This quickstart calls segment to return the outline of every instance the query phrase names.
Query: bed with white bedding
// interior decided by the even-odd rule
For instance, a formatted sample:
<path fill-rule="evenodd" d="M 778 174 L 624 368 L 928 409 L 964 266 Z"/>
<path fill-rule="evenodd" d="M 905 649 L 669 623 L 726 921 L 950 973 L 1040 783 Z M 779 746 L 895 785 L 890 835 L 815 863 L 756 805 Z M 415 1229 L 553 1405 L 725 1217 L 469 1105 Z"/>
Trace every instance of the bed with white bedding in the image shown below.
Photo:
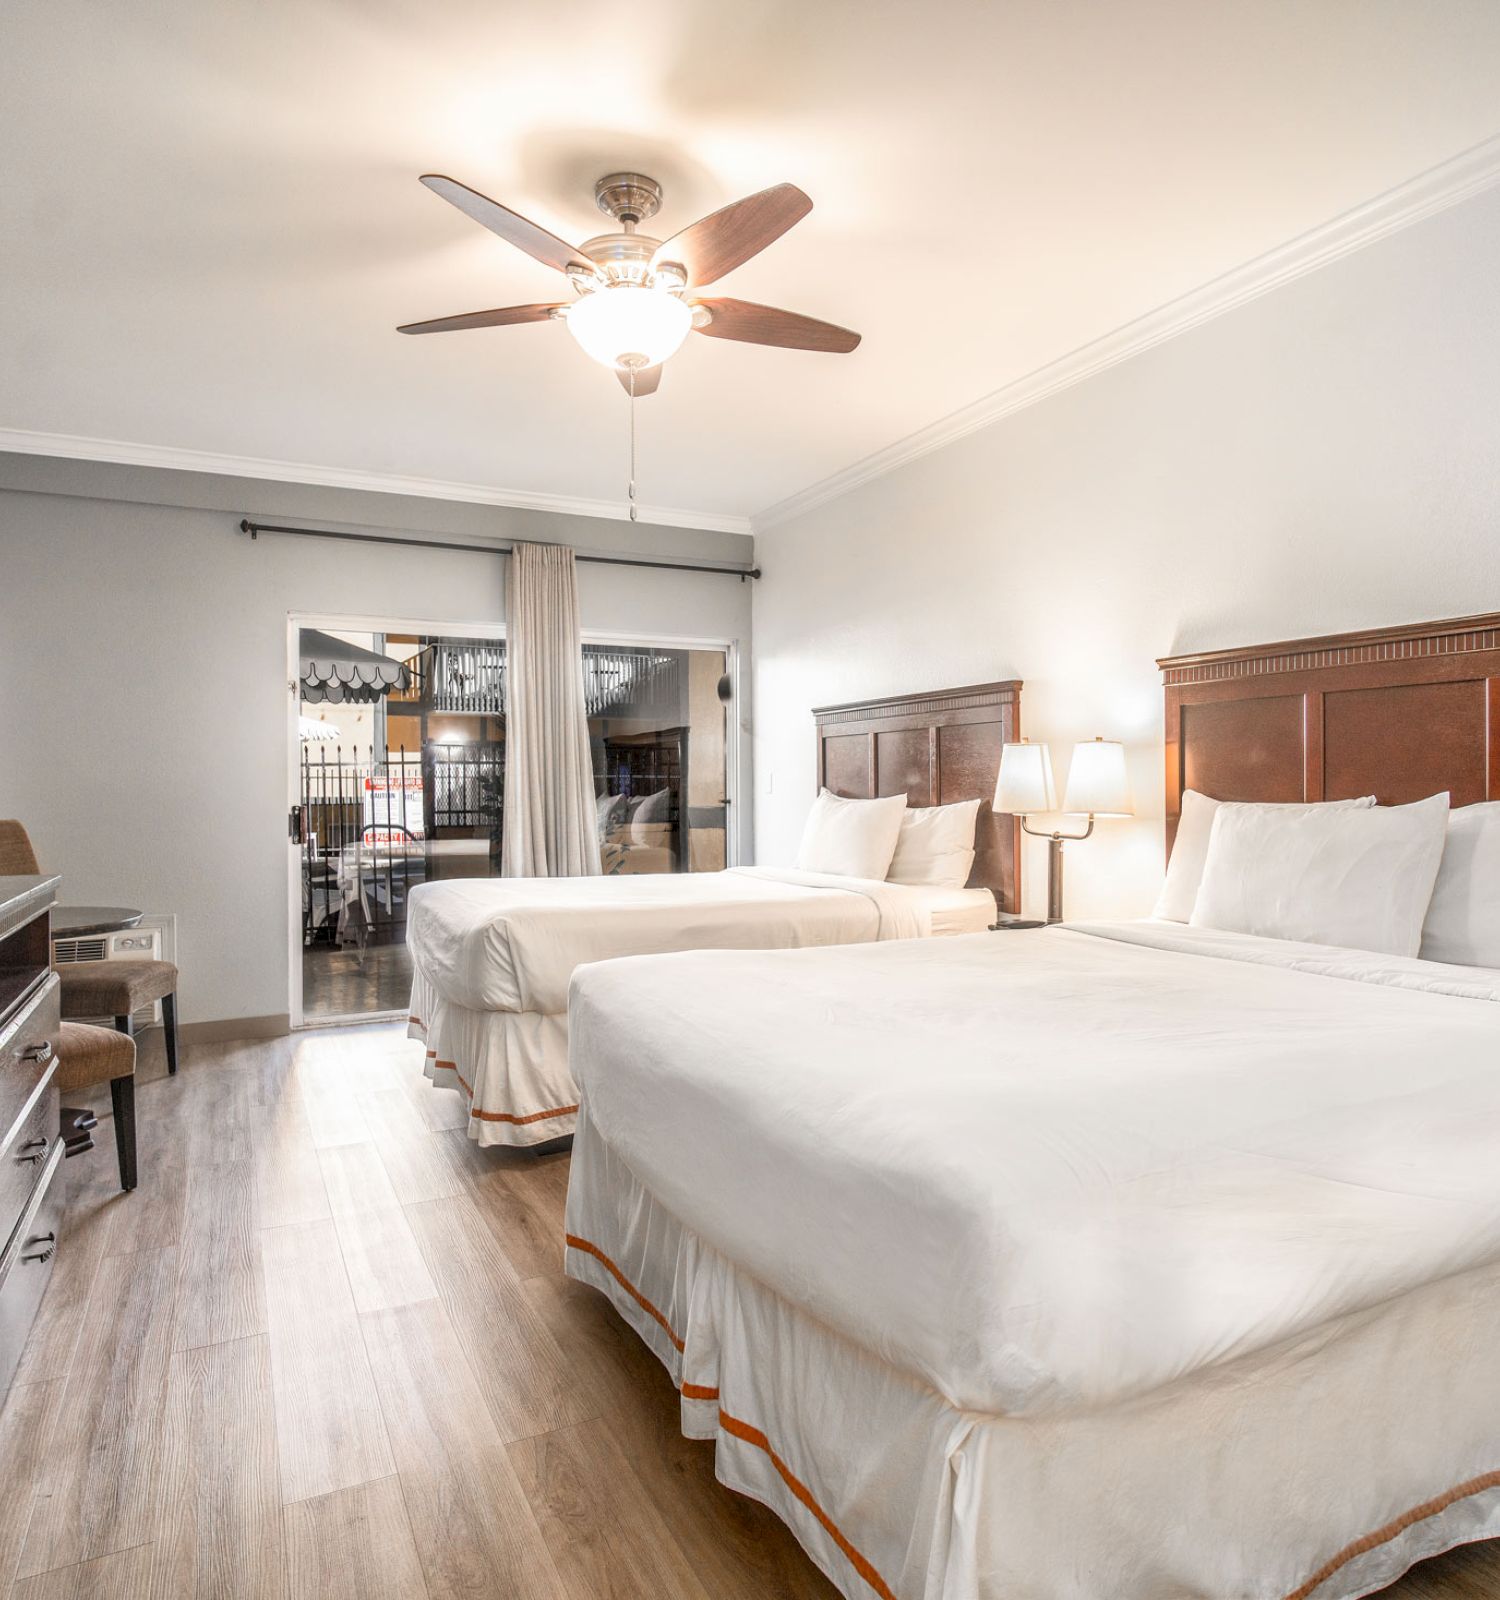
<path fill-rule="evenodd" d="M 606 1292 L 680 1384 L 685 1431 L 715 1441 L 719 1477 L 774 1507 L 845 1595 L 905 1600 L 1354 1600 L 1451 1545 L 1500 1536 L 1500 830 L 1500 764 L 1494 760 L 1500 629 L 1500 614 L 1164 660 L 1168 877 L 1153 921 L 791 955 L 691 956 L 588 968 L 574 985 L 575 1066 L 584 1098 L 569 1194 L 567 1270 Z M 686 996 L 665 1030 L 650 1009 L 667 991 Z M 757 1026 L 732 1026 L 752 992 Z"/>
<path fill-rule="evenodd" d="M 819 784 L 795 868 L 546 880 L 451 880 L 420 885 L 409 896 L 407 934 L 414 969 L 408 1032 L 425 1043 L 426 1076 L 437 1085 L 461 1089 L 470 1102 L 469 1134 L 478 1144 L 532 1145 L 572 1134 L 579 1097 L 568 1066 L 567 1001 L 569 979 L 579 965 L 618 956 L 709 948 L 797 948 L 970 933 L 1017 909 L 1019 830 L 1014 818 L 993 814 L 990 804 L 1003 743 L 1018 734 L 1019 682 L 1005 681 L 816 710 Z"/>
<path fill-rule="evenodd" d="M 843 1593 L 930 1600 L 1344 1599 L 1376 1590 L 1424 1554 L 1500 1531 L 1500 1100 L 1500 973 L 1151 922 L 801 953 L 691 954 L 590 967 L 574 980 L 573 1060 L 584 1098 L 568 1205 L 568 1271 L 606 1291 L 680 1383 L 686 1431 L 716 1440 L 723 1481 L 772 1504 Z"/>
<path fill-rule="evenodd" d="M 566 1014 L 569 979 L 580 964 L 617 956 L 709 948 L 795 948 L 973 932 L 995 920 L 995 897 L 986 889 L 910 885 L 770 868 L 738 868 L 718 873 L 544 880 L 458 879 L 420 885 L 408 897 L 408 941 L 414 968 L 408 1032 L 426 1044 L 426 1075 L 436 1084 L 461 1088 L 470 1100 L 470 1132 L 482 1144 L 530 1144 L 573 1133 L 578 1095 L 568 1067 Z"/>

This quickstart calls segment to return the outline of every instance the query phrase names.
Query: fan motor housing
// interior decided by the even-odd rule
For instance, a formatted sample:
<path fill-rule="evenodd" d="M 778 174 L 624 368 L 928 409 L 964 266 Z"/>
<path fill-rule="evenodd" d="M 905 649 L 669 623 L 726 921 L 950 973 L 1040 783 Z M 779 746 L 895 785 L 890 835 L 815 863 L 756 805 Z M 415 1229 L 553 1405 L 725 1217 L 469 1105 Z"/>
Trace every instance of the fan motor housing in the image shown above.
<path fill-rule="evenodd" d="M 653 217 L 661 207 L 662 186 L 651 177 L 631 172 L 608 174 L 595 183 L 595 197 L 598 208 L 621 224 L 636 225 Z"/>
<path fill-rule="evenodd" d="M 611 283 L 648 283 L 651 277 L 651 261 L 661 242 L 647 236 L 633 233 L 603 234 L 585 242 L 579 247 L 581 253 L 597 266 L 605 279 Z"/>

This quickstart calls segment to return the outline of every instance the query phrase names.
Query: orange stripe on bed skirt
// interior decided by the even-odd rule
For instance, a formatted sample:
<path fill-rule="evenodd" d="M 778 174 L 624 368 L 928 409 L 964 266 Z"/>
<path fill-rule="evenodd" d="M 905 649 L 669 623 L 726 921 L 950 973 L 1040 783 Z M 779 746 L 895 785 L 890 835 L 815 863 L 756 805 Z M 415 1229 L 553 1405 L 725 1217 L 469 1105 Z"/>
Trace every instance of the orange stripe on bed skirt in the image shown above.
<path fill-rule="evenodd" d="M 1412 1508 L 1373 1532 L 1355 1541 L 1336 1554 L 1299 1587 L 1286 1596 L 1284 1600 L 1305 1600 L 1342 1567 L 1362 1555 L 1397 1537 L 1416 1523 L 1436 1515 L 1458 1501 L 1500 1486 L 1500 1471 L 1492 1471 L 1463 1482 L 1446 1492 Z"/>
<path fill-rule="evenodd" d="M 896 1600 L 895 1595 L 874 1567 L 847 1538 L 817 1502 L 810 1491 L 775 1451 L 763 1431 L 729 1414 L 721 1408 L 719 1412 L 719 1422 L 727 1432 L 763 1451 L 791 1492 L 815 1517 L 864 1581 L 884 1600 Z"/>
<path fill-rule="evenodd" d="M 470 1107 L 470 1115 L 477 1120 L 509 1123 L 516 1125 L 524 1125 L 543 1120 L 576 1113 L 579 1108 L 578 1103 L 524 1115 L 487 1111 Z"/>
<path fill-rule="evenodd" d="M 426 1054 L 437 1070 L 451 1071 L 471 1102 L 469 1112 L 471 1118 L 482 1121 L 501 1122 L 520 1126 L 547 1119 L 576 1113 L 579 1108 L 578 1103 L 522 1115 L 476 1109 L 473 1105 L 473 1090 L 459 1072 L 454 1062 L 438 1060 L 435 1051 L 429 1050 Z"/>
<path fill-rule="evenodd" d="M 676 1349 L 681 1352 L 685 1349 L 684 1341 L 677 1335 L 664 1315 L 625 1275 L 619 1267 L 598 1247 L 591 1242 L 572 1234 L 565 1234 L 565 1242 L 568 1247 L 589 1255 L 598 1260 L 642 1308 L 661 1326 Z M 707 1398 L 706 1393 L 693 1398 Z"/>
<path fill-rule="evenodd" d="M 884 1600 L 897 1599 L 873 1565 L 851 1543 L 817 1502 L 809 1490 L 774 1450 L 764 1432 L 741 1420 L 733 1417 L 721 1408 L 719 1412 L 720 1425 L 730 1434 L 761 1449 L 767 1456 L 794 1496 L 812 1513 L 861 1577 Z M 570 1233 L 565 1235 L 566 1246 L 596 1258 L 616 1280 L 663 1329 L 677 1350 L 683 1351 L 684 1343 L 658 1308 L 647 1299 L 604 1251 L 590 1241 Z M 680 1386 L 680 1392 L 686 1399 L 713 1400 L 719 1398 L 719 1389 L 685 1383 Z"/>

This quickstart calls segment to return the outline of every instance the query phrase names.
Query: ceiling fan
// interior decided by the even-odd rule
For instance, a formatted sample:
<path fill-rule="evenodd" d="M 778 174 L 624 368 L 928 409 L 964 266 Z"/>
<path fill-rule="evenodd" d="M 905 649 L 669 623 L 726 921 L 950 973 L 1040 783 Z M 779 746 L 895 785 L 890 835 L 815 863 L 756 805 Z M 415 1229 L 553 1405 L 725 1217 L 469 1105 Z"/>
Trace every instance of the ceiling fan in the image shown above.
<path fill-rule="evenodd" d="M 635 231 L 659 211 L 663 190 L 655 180 L 637 173 L 615 173 L 597 180 L 594 196 L 599 209 L 619 223 L 619 232 L 602 234 L 575 247 L 513 211 L 447 176 L 428 174 L 419 181 L 481 225 L 569 278 L 577 298 L 570 302 L 513 306 L 434 319 L 401 326 L 400 333 L 424 334 L 562 319 L 587 355 L 613 369 L 632 398 L 651 394 L 659 385 L 662 363 L 677 351 L 691 330 L 717 338 L 792 349 L 845 353 L 855 350 L 861 335 L 835 325 L 784 310 L 732 298 L 701 298 L 698 292 L 763 250 L 812 210 L 810 198 L 789 182 L 774 186 L 715 211 L 664 242 Z"/>

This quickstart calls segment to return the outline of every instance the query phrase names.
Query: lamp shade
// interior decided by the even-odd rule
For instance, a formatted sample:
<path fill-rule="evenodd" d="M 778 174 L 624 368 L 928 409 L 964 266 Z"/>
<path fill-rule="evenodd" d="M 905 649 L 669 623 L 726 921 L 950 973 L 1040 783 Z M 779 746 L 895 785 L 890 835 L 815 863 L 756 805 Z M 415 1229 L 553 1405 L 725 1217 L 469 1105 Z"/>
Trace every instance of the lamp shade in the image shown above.
<path fill-rule="evenodd" d="M 1004 743 L 993 805 L 996 812 L 1020 815 L 1048 812 L 1056 810 L 1056 796 L 1049 751 L 1046 745 L 1022 741 Z"/>
<path fill-rule="evenodd" d="M 1063 811 L 1098 816 L 1128 817 L 1135 815 L 1126 768 L 1124 745 L 1119 742 L 1098 738 L 1076 744 L 1069 770 L 1063 806 Z"/>
<path fill-rule="evenodd" d="M 592 290 L 567 308 L 567 327 L 587 354 L 602 364 L 624 368 L 655 366 L 675 353 L 692 327 L 691 309 L 679 297 L 657 289 L 626 284 Z"/>

